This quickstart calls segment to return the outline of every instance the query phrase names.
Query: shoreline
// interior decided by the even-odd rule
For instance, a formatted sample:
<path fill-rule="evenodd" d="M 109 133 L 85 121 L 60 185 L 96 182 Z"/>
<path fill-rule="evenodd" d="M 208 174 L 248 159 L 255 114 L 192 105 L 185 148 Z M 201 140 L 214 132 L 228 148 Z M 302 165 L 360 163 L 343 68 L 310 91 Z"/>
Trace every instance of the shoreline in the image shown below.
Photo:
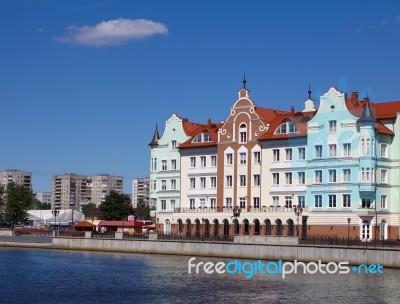
<path fill-rule="evenodd" d="M 370 264 L 379 264 L 387 268 L 400 269 L 400 248 L 366 247 L 327 246 L 319 245 L 276 245 L 248 244 L 209 242 L 187 241 L 153 240 L 130 240 L 76 238 L 57 237 L 52 239 L 51 243 L 8 241 L 0 240 L 0 247 L 11 248 L 39 249 L 52 250 L 62 250 L 129 253 L 170 255 L 190 256 L 195 257 L 231 258 L 255 260 L 276 260 L 310 262 L 314 262 L 320 260 L 323 262 L 339 262 L 348 261 L 350 265 Z"/>

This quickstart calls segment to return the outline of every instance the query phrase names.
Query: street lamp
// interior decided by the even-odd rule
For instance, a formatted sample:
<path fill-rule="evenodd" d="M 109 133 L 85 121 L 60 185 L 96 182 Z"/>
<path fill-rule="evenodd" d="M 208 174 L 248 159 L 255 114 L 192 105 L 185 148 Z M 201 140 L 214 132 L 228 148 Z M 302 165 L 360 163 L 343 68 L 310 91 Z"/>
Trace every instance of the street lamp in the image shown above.
<path fill-rule="evenodd" d="M 350 240 L 349 242 L 350 238 L 350 226 L 351 218 L 349 218 L 347 219 L 348 225 L 348 246 L 350 242 Z"/>
<path fill-rule="evenodd" d="M 297 206 L 295 205 L 293 206 L 294 208 L 294 212 L 297 217 L 297 235 L 299 238 L 299 217 L 302 215 L 303 209 L 301 206 Z"/>
<path fill-rule="evenodd" d="M 52 209 L 52 214 L 53 214 L 55 218 L 56 232 L 56 236 L 57 234 L 57 227 L 59 231 L 59 226 L 57 224 L 56 218 L 60 211 L 58 208 L 57 210 L 55 206 L 53 210 Z"/>
<path fill-rule="evenodd" d="M 236 232 L 236 225 L 238 224 L 237 219 L 239 216 L 240 218 L 241 209 L 239 207 L 235 207 L 233 210 L 233 216 L 230 218 L 234 218 L 236 219 L 235 228 L 234 230 L 235 234 L 239 234 L 239 230 L 238 232 L 239 229 L 238 228 Z"/>

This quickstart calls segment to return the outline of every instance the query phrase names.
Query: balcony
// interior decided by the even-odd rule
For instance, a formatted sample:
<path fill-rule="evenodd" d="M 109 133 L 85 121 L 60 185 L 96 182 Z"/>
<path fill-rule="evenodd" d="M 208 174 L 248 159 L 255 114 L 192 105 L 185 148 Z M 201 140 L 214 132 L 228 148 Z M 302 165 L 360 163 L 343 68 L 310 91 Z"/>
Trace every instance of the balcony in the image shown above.
<path fill-rule="evenodd" d="M 359 183 L 359 191 L 362 192 L 374 192 L 375 190 L 375 183 L 370 182 L 368 183 Z"/>

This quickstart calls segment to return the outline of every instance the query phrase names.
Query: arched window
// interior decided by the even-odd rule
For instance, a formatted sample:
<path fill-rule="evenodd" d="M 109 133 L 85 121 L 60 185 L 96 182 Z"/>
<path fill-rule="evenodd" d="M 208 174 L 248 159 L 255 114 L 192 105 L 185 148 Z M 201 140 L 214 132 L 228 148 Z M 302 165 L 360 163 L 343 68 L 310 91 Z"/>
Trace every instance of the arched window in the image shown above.
<path fill-rule="evenodd" d="M 276 129 L 275 134 L 283 134 L 294 133 L 298 133 L 299 131 L 295 124 L 289 121 L 283 123 Z"/>
<path fill-rule="evenodd" d="M 240 125 L 239 130 L 239 143 L 247 143 L 247 127 L 244 123 Z"/>
<path fill-rule="evenodd" d="M 197 135 L 196 135 L 192 141 L 192 143 L 211 142 L 212 142 L 212 140 L 211 136 L 207 133 L 202 133 Z"/>
<path fill-rule="evenodd" d="M 371 239 L 371 228 L 370 221 L 364 219 L 361 225 L 361 235 L 360 237 L 362 241 L 370 241 Z"/>

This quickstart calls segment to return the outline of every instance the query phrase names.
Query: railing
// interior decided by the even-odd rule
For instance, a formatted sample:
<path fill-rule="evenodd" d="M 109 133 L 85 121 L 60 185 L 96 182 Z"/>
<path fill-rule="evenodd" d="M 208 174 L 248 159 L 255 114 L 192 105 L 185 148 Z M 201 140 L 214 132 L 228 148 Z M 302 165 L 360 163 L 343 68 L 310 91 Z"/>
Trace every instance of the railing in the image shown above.
<path fill-rule="evenodd" d="M 207 233 L 201 234 L 197 233 L 193 234 L 166 234 L 158 233 L 158 239 L 161 240 L 169 240 L 190 241 L 199 241 L 226 242 L 233 242 L 233 236 L 223 235 L 214 235 Z"/>
<path fill-rule="evenodd" d="M 17 236 L 22 236 L 41 237 L 51 237 L 53 233 L 52 230 L 42 229 L 37 229 L 31 228 L 33 229 L 14 229 L 14 235 Z"/>
<path fill-rule="evenodd" d="M 135 234 L 123 233 L 123 239 L 132 239 L 130 240 L 137 239 L 147 239 L 145 240 L 149 239 L 149 238 L 148 234 Z"/>
<path fill-rule="evenodd" d="M 208 213 L 223 212 L 227 212 L 232 213 L 234 208 L 222 207 L 209 208 L 207 207 L 199 207 L 195 208 L 175 208 L 174 211 L 176 213 Z M 255 208 L 253 207 L 241 208 L 241 212 L 294 212 L 294 208 L 293 207 L 285 206 L 275 206 L 271 205 L 269 206 L 264 206 Z M 308 212 L 308 207 L 306 206 L 304 207 L 303 208 L 303 212 Z"/>
<path fill-rule="evenodd" d="M 370 247 L 400 247 L 400 240 L 365 240 L 358 238 L 348 238 L 344 237 L 340 238 L 336 235 L 310 235 L 306 239 L 300 238 L 300 244 L 312 245 L 316 245 L 349 246 L 355 246 L 367 248 Z"/>

